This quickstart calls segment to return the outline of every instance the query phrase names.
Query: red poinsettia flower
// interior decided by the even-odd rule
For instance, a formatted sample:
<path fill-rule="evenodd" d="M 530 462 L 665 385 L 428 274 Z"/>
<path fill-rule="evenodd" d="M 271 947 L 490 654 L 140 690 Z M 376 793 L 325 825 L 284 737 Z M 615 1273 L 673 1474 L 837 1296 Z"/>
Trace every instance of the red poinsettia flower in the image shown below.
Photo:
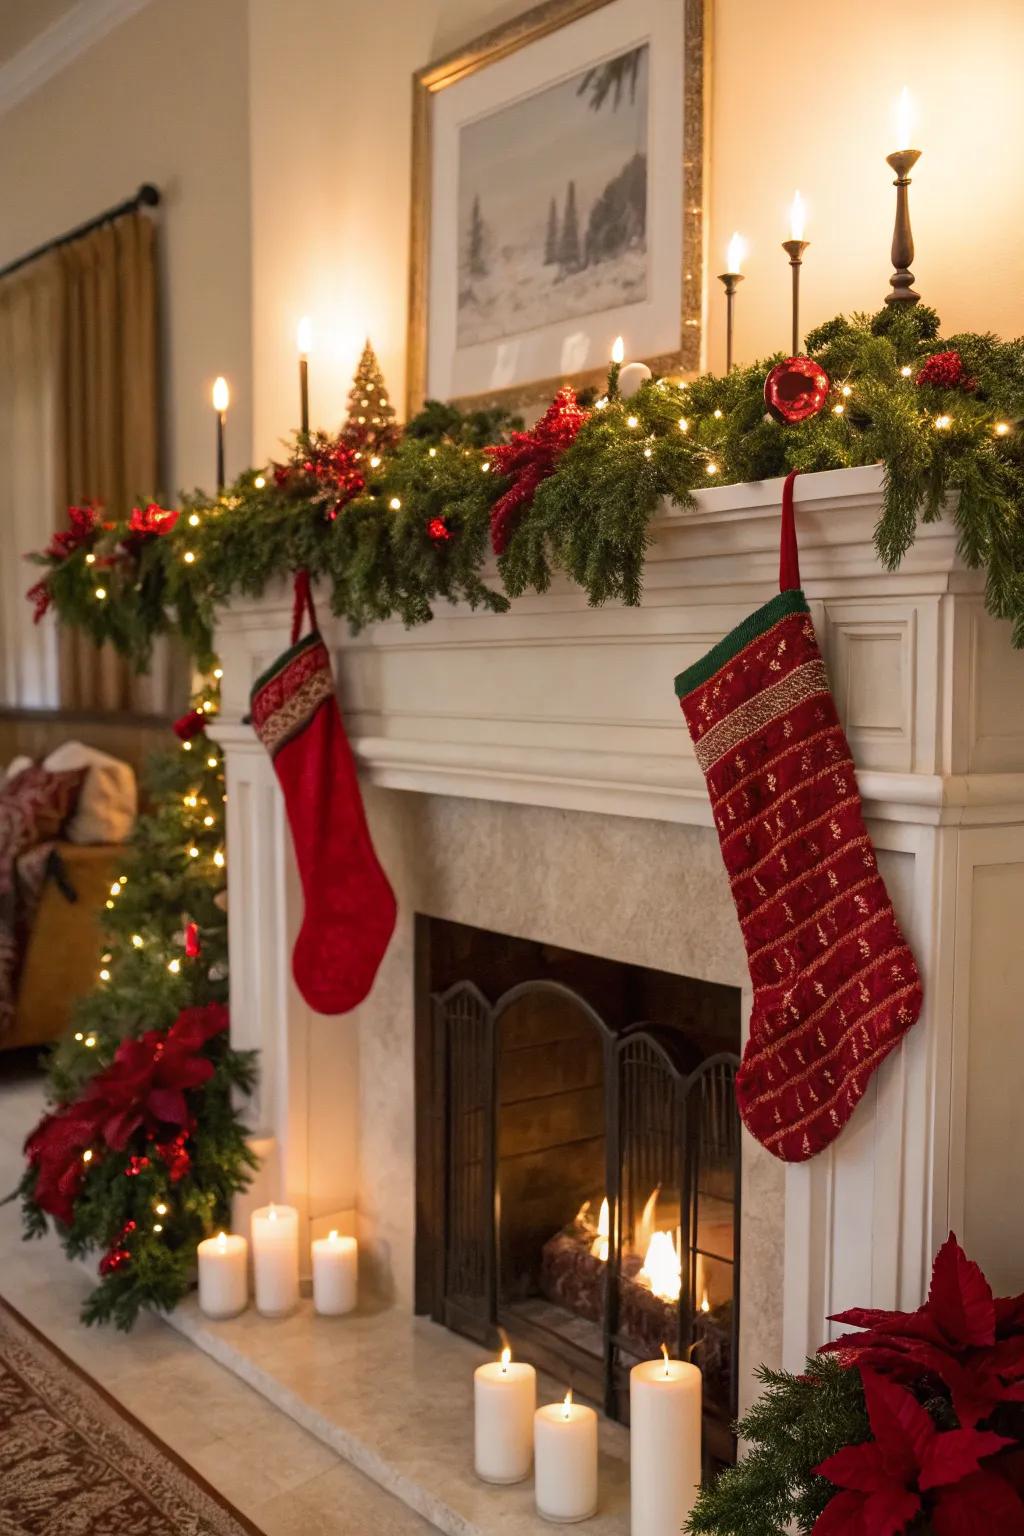
<path fill-rule="evenodd" d="M 75 1105 L 46 1115 L 28 1137 L 24 1146 L 26 1158 L 37 1174 L 32 1197 L 39 1208 L 63 1223 L 70 1225 L 87 1166 L 82 1154 L 95 1147 L 99 1137 L 99 1114 L 93 1106 Z"/>
<path fill-rule="evenodd" d="M 969 1260 L 952 1233 L 936 1255 L 928 1296 L 924 1305 L 912 1313 L 857 1308 L 835 1315 L 831 1320 L 866 1330 L 859 1334 L 847 1334 L 823 1346 L 822 1352 L 836 1352 L 845 1363 L 869 1367 L 904 1380 L 916 1379 L 926 1373 L 938 1378 L 949 1389 L 960 1424 L 970 1428 L 986 1418 L 1000 1401 L 1024 1401 L 1024 1297 L 996 1298 L 978 1265 Z"/>
<path fill-rule="evenodd" d="M 162 536 L 167 534 L 174 528 L 180 517 L 179 511 L 161 508 L 157 503 L 149 503 L 144 508 L 134 507 L 129 517 L 129 527 L 131 531 L 140 534 Z"/>
<path fill-rule="evenodd" d="M 227 1010 L 220 1004 L 183 1010 L 168 1030 L 154 1030 L 121 1043 L 110 1066 L 96 1077 L 87 1091 L 84 1102 L 100 1104 L 102 1111 L 100 1126 L 105 1143 L 114 1150 L 123 1150 L 136 1130 L 144 1125 L 150 1134 L 157 1134 L 161 1126 L 189 1127 L 191 1118 L 185 1095 L 187 1091 L 200 1086 L 214 1074 L 214 1064 L 200 1052 L 207 1041 L 228 1027 Z"/>
<path fill-rule="evenodd" d="M 45 554 L 52 560 L 62 561 L 77 549 L 91 544 L 101 525 L 98 507 L 87 504 L 80 506 L 69 506 L 68 511 L 69 528 L 55 532 L 45 550 Z"/>
<path fill-rule="evenodd" d="M 992 1432 L 966 1428 L 941 1432 L 914 1396 L 898 1384 L 862 1367 L 865 1400 L 873 1439 L 860 1445 L 846 1447 L 813 1469 L 840 1489 L 814 1524 L 814 1536 L 896 1536 L 920 1515 L 926 1515 L 934 1536 L 1024 1536 L 1024 1507 L 1013 1487 L 980 1463 L 1014 1442 Z"/>
<path fill-rule="evenodd" d="M 563 386 L 539 421 L 528 431 L 512 432 L 509 442 L 490 446 L 485 451 L 494 470 L 501 476 L 513 476 L 513 482 L 492 506 L 490 523 L 492 547 L 498 556 L 504 552 L 520 518 L 532 502 L 539 485 L 552 474 L 559 460 L 572 443 L 580 429 L 589 418 L 590 412 L 579 406 L 575 392 L 570 386 Z"/>

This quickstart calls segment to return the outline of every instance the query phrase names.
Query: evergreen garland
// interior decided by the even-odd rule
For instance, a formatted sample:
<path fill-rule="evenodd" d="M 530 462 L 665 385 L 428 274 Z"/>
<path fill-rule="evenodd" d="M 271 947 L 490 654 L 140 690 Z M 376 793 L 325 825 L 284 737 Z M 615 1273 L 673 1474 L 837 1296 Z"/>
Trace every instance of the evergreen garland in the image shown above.
<path fill-rule="evenodd" d="M 224 865 L 223 768 L 220 749 L 202 732 L 151 762 L 146 783 L 153 810 L 140 816 L 125 852 L 122 873 L 107 899 L 103 922 L 105 949 L 97 956 L 98 986 L 76 1006 L 71 1032 L 52 1049 L 48 1064 L 48 1095 L 51 1110 L 76 1102 L 99 1072 L 110 1065 L 122 1041 L 171 1026 L 182 1010 L 227 1002 L 227 926 Z M 54 1223 L 69 1259 L 115 1255 L 83 1305 L 83 1321 L 131 1328 L 141 1308 L 171 1311 L 193 1282 L 197 1241 L 229 1223 L 232 1197 L 246 1187 L 255 1164 L 232 1095 L 251 1091 L 255 1080 L 255 1055 L 232 1049 L 225 1031 L 203 1047 L 214 1066 L 213 1077 L 187 1096 L 193 1124 L 180 1147 L 170 1151 L 139 1128 L 123 1151 L 100 1150 L 88 1160 L 70 1224 Z M 34 1199 L 38 1172 L 30 1162 L 18 1188 L 26 1238 L 43 1235 L 48 1218 Z M 194 922 L 200 954 L 187 955 L 185 927 Z"/>
<path fill-rule="evenodd" d="M 806 348 L 830 376 L 833 389 L 821 414 L 796 426 L 781 426 L 764 413 L 763 380 L 779 355 L 719 378 L 708 374 L 687 385 L 665 380 L 648 383 L 629 402 L 603 396 L 549 477 L 542 481 L 497 564 L 501 587 L 486 578 L 489 512 L 510 482 L 490 469 L 487 449 L 518 424 L 497 412 L 470 413 L 433 401 L 408 425 L 398 445 L 356 454 L 361 487 L 339 499 L 338 483 L 302 473 L 311 456 L 337 456 L 347 437 L 297 436 L 287 465 L 248 472 L 218 498 L 196 493 L 184 500 L 184 514 L 169 532 L 126 546 L 124 524 L 106 524 L 91 541 L 32 557 L 46 568 L 43 588 L 64 622 L 80 625 L 144 669 L 156 634 L 175 627 L 202 662 L 209 662 L 215 612 L 234 592 L 257 596 L 269 582 L 304 567 L 329 589 L 332 610 L 356 627 L 396 615 L 409 625 L 428 621 L 438 600 L 465 601 L 501 612 L 512 595 L 547 588 L 555 570 L 566 571 L 595 605 L 612 599 L 638 604 L 650 522 L 664 497 L 688 508 L 697 488 L 880 462 L 884 467 L 884 507 L 874 536 L 881 561 L 894 569 L 913 542 L 918 520 L 935 520 L 950 499 L 963 559 L 986 572 L 986 603 L 992 615 L 1012 621 L 1014 645 L 1024 643 L 1024 344 L 971 333 L 938 340 L 938 317 L 924 305 L 832 320 L 808 334 Z M 962 367 L 951 372 L 925 365 L 940 348 L 957 353 Z"/>

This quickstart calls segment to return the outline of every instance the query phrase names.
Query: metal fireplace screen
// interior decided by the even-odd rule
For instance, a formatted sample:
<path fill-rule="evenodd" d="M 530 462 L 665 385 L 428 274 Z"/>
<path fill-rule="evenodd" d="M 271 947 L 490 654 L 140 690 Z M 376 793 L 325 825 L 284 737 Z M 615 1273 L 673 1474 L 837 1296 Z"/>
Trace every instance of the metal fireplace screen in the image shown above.
<path fill-rule="evenodd" d="M 454 1329 L 490 1345 L 503 1327 L 517 1351 L 627 1422 L 629 1369 L 639 1360 L 658 1356 L 662 1344 L 704 1371 L 705 1458 L 709 1469 L 735 1458 L 730 1425 L 736 1414 L 740 1183 L 739 1126 L 733 1090 L 739 1041 L 739 995 L 736 991 L 422 918 L 419 923 L 418 1307 Z"/>

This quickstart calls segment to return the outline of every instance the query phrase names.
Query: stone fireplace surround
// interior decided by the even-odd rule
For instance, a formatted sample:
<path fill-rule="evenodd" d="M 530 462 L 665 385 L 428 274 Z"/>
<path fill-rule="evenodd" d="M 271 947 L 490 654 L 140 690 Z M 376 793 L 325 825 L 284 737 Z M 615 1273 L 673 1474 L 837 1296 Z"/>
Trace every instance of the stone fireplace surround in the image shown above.
<path fill-rule="evenodd" d="M 227 756 L 233 1039 L 262 1051 L 262 1083 L 250 1115 L 264 1164 L 249 1203 L 272 1197 L 298 1205 L 307 1231 L 358 1229 L 371 1278 L 400 1309 L 411 1310 L 414 1295 L 413 920 L 415 912 L 743 988 L 745 1017 L 750 999 L 741 941 L 700 774 L 672 691 L 673 676 L 776 590 L 780 481 L 701 492 L 696 512 L 667 507 L 653 526 L 642 609 L 594 609 L 565 581 L 497 616 L 447 608 L 421 630 L 378 624 L 355 638 L 319 604 L 377 847 L 400 901 L 399 927 L 368 1002 L 341 1020 L 312 1016 L 290 982 L 290 951 L 303 906 L 271 763 L 243 721 L 250 682 L 287 645 L 291 595 L 283 587 L 225 612 L 216 639 L 226 677 L 218 735 Z M 901 1050 L 883 1066 L 837 1145 L 808 1165 L 786 1169 L 744 1136 L 740 1342 L 742 1404 L 757 1361 L 795 1366 L 827 1336 L 826 1314 L 848 1304 L 916 1306 L 937 1244 L 953 1224 L 1001 1289 L 1024 1289 L 1024 1241 L 1011 1224 L 1014 1166 L 1024 1151 L 1005 1078 L 1006 1046 L 1024 968 L 1009 934 L 1024 888 L 1024 662 L 983 608 L 980 579 L 960 566 L 949 521 L 924 526 L 897 574 L 881 570 L 871 540 L 880 505 L 880 468 L 803 476 L 795 488 L 804 585 L 855 759 L 881 867 L 926 980 L 925 1013 Z"/>

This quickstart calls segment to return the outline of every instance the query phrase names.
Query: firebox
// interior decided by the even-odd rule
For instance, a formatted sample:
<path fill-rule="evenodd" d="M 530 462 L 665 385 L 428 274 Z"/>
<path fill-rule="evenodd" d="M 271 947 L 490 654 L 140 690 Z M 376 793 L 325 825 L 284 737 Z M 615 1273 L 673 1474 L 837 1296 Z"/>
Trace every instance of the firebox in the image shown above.
<path fill-rule="evenodd" d="M 507 1334 L 514 1350 L 627 1423 L 630 1367 L 665 1350 L 701 1365 L 704 1376 L 704 1452 L 708 1471 L 735 1459 L 740 1261 L 740 1137 L 733 1090 L 740 1043 L 741 993 L 734 989 L 430 918 L 417 917 L 417 1310 L 488 1346 Z"/>

